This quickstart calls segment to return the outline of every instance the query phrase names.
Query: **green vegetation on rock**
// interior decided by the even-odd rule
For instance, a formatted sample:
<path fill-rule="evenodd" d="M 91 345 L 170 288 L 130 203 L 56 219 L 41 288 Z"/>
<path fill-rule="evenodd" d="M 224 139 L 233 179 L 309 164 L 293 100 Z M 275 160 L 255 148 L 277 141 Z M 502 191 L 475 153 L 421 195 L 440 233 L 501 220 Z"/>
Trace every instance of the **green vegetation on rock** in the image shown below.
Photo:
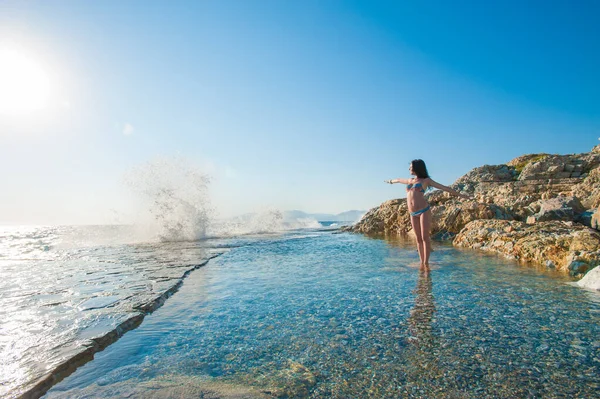
<path fill-rule="evenodd" d="M 526 156 L 520 157 L 512 161 L 515 162 L 510 166 L 513 166 L 519 175 L 525 167 L 531 163 L 540 161 L 549 156 L 549 154 L 543 153 L 539 154 L 531 154 Z"/>

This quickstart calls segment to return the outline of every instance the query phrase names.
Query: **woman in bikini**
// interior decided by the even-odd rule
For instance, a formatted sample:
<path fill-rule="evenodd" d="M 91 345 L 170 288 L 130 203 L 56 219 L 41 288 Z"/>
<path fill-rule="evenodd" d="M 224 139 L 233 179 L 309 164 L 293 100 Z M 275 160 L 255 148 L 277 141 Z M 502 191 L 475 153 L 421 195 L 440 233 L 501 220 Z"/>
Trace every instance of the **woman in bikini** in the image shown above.
<path fill-rule="evenodd" d="M 462 194 L 451 188 L 440 184 L 430 178 L 423 160 L 418 159 L 412 161 L 409 168 L 410 174 L 416 177 L 409 179 L 400 178 L 384 181 L 390 184 L 398 183 L 406 184 L 408 209 L 411 216 L 411 223 L 416 236 L 418 247 L 418 251 L 421 263 L 421 267 L 429 267 L 429 259 L 431 251 L 430 229 L 432 217 L 430 207 L 426 200 L 424 195 L 429 187 L 436 188 L 448 192 L 453 195 L 468 199 L 473 199 L 466 195 Z"/>

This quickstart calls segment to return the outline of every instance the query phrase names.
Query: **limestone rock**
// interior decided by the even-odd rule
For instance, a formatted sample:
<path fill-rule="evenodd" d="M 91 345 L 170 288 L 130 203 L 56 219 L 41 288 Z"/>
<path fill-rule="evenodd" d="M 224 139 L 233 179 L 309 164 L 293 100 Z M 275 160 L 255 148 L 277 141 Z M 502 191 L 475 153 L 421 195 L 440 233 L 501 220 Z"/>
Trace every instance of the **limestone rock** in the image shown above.
<path fill-rule="evenodd" d="M 379 207 L 373 208 L 366 213 L 357 224 L 342 230 L 372 235 L 385 234 L 406 234 L 411 228 L 407 204 L 405 199 L 397 199 L 383 202 Z"/>
<path fill-rule="evenodd" d="M 543 160 L 550 155 L 543 153 L 541 154 L 530 154 L 521 156 L 514 159 L 508 162 L 507 165 L 512 167 L 516 170 L 517 177 L 521 175 L 523 171 L 527 168 L 532 169 L 541 169 L 539 165 L 543 165 L 539 162 Z M 526 172 L 525 177 L 529 176 Z M 562 172 L 562 169 L 556 170 Z M 531 174 L 531 171 L 528 173 Z"/>
<path fill-rule="evenodd" d="M 576 283 L 580 286 L 586 288 L 600 291 L 600 267 L 596 267 L 585 274 L 585 276 L 580 280 Z"/>
<path fill-rule="evenodd" d="M 577 197 L 564 197 L 560 196 L 546 200 L 541 200 L 529 206 L 532 210 L 539 208 L 539 211 L 526 219 L 528 224 L 532 223 L 532 218 L 534 222 L 556 220 L 572 221 L 580 214 L 586 211 Z"/>
<path fill-rule="evenodd" d="M 588 209 L 596 208 L 600 206 L 600 168 L 598 166 L 588 172 L 588 176 L 579 183 L 572 187 L 571 195 L 580 198 L 583 205 Z"/>
<path fill-rule="evenodd" d="M 443 192 L 437 191 L 426 196 L 431 207 L 432 215 L 432 224 L 431 235 L 438 237 L 451 238 L 459 232 L 469 222 L 480 219 L 512 219 L 511 215 L 502 208 L 493 204 L 483 204 L 472 201 L 459 201 Z M 378 234 L 406 234 L 412 231 L 412 227 L 406 199 L 399 199 L 385 202 L 378 207 L 372 209 L 356 224 L 345 230 L 371 235 Z"/>
<path fill-rule="evenodd" d="M 509 220 L 513 217 L 502 208 L 493 204 L 484 204 L 473 201 L 468 201 L 460 202 L 456 200 L 452 200 L 432 207 L 432 235 L 451 237 L 457 234 L 469 223 L 475 220 L 486 219 L 496 219 Z"/>
<path fill-rule="evenodd" d="M 515 167 L 507 165 L 484 165 L 484 166 L 475 168 L 460 178 L 455 183 L 456 186 L 466 186 L 484 182 L 507 182 L 514 181 L 518 175 L 518 173 Z"/>
<path fill-rule="evenodd" d="M 600 233 L 596 231 L 575 223 L 554 221 L 537 223 L 531 226 L 519 221 L 495 220 L 477 220 L 468 224 L 455 238 L 453 244 L 458 247 L 473 248 L 500 254 L 507 257 L 537 264 L 551 265 L 557 269 L 575 275 L 579 275 L 600 263 Z"/>
<path fill-rule="evenodd" d="M 524 159 L 527 161 L 516 161 L 520 159 L 518 158 L 508 163 L 514 166 L 517 172 L 522 167 L 518 177 L 519 181 L 577 178 L 597 167 L 600 163 L 600 154 L 588 153 L 586 154 L 556 155 L 540 154 L 535 154 Z"/>

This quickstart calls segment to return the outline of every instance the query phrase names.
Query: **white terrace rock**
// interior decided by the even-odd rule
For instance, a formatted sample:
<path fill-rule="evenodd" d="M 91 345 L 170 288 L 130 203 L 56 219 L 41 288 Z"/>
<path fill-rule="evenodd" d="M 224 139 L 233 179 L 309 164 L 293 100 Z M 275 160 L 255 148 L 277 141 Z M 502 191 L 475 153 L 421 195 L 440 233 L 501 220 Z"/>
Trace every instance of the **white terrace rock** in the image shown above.
<path fill-rule="evenodd" d="M 579 286 L 590 289 L 600 291 L 600 267 L 596 267 L 588 272 L 582 279 L 577 282 Z"/>

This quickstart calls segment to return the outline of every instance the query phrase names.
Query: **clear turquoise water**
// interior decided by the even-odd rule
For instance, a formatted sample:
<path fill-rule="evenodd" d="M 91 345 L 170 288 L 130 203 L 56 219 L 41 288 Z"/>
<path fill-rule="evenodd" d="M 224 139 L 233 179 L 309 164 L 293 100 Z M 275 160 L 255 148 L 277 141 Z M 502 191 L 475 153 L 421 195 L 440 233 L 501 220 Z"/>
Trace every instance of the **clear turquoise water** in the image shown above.
<path fill-rule="evenodd" d="M 246 397 L 373 398 L 417 397 L 430 398 L 598 397 L 600 386 L 600 304 L 598 295 L 572 286 L 566 278 L 523 267 L 503 259 L 445 246 L 436 246 L 430 273 L 419 271 L 417 254 L 412 243 L 365 238 L 359 235 L 319 233 L 289 235 L 242 242 L 186 278 L 182 288 L 138 328 L 129 333 L 47 393 L 48 398 L 127 397 Z"/>

